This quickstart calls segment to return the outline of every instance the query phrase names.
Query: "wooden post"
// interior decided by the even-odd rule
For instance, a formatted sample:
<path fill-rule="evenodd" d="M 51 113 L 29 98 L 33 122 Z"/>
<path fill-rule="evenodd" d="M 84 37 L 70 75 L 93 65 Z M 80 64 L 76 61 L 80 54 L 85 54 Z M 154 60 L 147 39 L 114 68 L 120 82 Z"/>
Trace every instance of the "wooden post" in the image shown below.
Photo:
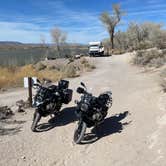
<path fill-rule="evenodd" d="M 32 78 L 30 77 L 28 77 L 28 87 L 29 99 L 28 97 L 30 107 L 32 107 Z"/>

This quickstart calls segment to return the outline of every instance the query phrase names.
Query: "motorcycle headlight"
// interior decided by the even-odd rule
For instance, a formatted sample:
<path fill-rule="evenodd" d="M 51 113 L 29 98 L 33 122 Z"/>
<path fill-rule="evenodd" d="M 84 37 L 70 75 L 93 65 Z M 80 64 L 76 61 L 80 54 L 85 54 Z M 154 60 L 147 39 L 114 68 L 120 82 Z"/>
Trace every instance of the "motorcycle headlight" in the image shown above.
<path fill-rule="evenodd" d="M 83 103 L 83 105 L 82 103 L 80 109 L 85 112 L 87 111 L 89 107 L 88 108 L 88 104 Z"/>

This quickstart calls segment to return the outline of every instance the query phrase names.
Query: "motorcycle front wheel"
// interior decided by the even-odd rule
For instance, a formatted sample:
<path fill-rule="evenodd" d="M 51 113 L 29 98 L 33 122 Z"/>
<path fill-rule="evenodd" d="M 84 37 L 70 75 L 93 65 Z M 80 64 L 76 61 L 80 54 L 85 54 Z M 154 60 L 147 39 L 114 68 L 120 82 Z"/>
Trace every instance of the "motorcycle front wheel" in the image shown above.
<path fill-rule="evenodd" d="M 34 133 L 36 131 L 36 127 L 41 118 L 41 114 L 40 116 L 39 112 L 35 111 L 32 124 L 31 127 L 31 129 Z"/>
<path fill-rule="evenodd" d="M 78 124 L 75 130 L 74 135 L 74 141 L 76 144 L 80 144 L 84 137 L 84 136 L 86 129 L 87 126 L 85 122 L 81 121 L 79 122 L 78 123 Z"/>

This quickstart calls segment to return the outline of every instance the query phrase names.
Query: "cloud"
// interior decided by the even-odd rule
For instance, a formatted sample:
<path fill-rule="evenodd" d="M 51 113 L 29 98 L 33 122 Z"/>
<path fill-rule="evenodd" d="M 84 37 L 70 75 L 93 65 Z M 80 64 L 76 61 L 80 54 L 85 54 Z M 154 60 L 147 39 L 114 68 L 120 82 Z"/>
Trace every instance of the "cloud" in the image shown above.
<path fill-rule="evenodd" d="M 0 16 L 1 20 L 0 25 L 0 40 L 16 40 L 27 43 L 32 42 L 40 42 L 40 35 L 46 35 L 47 42 L 51 42 L 50 31 L 54 26 L 56 26 L 62 29 L 68 33 L 68 41 L 75 42 L 86 43 L 90 41 L 97 40 L 101 40 L 104 38 L 108 37 L 108 33 L 106 31 L 104 27 L 99 19 L 100 13 L 98 9 L 96 12 L 89 11 L 87 12 L 85 8 L 80 11 L 75 8 L 73 9 L 69 8 L 64 1 L 60 0 L 36 0 L 32 2 L 28 13 L 24 12 L 25 13 L 19 13 L 18 11 L 14 10 L 3 13 L 0 9 Z M 127 14 L 122 21 L 124 24 L 119 26 L 120 30 L 125 28 L 127 23 L 133 20 L 140 20 L 148 18 L 156 15 L 163 19 L 165 18 L 166 4 L 160 3 L 164 1 L 162 0 L 157 1 L 153 0 L 148 0 L 143 3 L 138 7 L 136 4 L 139 2 L 136 0 L 130 0 L 122 1 L 122 7 L 127 13 Z M 74 3 L 73 0 L 67 0 L 70 1 Z M 153 17 L 153 19 L 155 18 L 159 20 L 159 18 Z"/>

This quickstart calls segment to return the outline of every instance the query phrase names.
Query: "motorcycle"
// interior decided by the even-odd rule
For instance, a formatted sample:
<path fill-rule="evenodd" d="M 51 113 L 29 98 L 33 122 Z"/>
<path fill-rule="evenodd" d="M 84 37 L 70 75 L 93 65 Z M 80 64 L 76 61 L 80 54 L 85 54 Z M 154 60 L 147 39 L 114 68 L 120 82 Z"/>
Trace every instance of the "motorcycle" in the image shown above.
<path fill-rule="evenodd" d="M 76 110 L 75 112 L 79 120 L 76 128 L 74 132 L 74 141 L 76 144 L 80 144 L 82 140 L 83 141 L 86 130 L 86 128 L 95 127 L 104 121 L 104 120 L 107 115 L 108 110 L 112 105 L 112 93 L 111 91 L 105 92 L 101 94 L 97 97 L 93 96 L 92 94 L 88 92 L 86 87 L 84 83 L 82 81 L 81 84 L 82 87 L 78 87 L 76 92 L 82 95 L 80 101 L 75 101 L 77 105 Z"/>
<path fill-rule="evenodd" d="M 50 116 L 54 115 L 55 116 L 59 114 L 62 106 L 62 104 L 68 104 L 72 99 L 72 97 L 73 91 L 67 87 L 69 87 L 69 81 L 65 80 L 62 80 L 58 82 L 58 85 L 54 85 L 46 86 L 41 84 L 39 80 L 37 84 L 34 84 L 34 88 L 37 89 L 36 94 L 33 99 L 33 107 L 35 107 L 35 111 L 31 128 L 31 129 L 34 133 L 36 130 L 37 125 L 41 118 L 42 117 Z"/>

